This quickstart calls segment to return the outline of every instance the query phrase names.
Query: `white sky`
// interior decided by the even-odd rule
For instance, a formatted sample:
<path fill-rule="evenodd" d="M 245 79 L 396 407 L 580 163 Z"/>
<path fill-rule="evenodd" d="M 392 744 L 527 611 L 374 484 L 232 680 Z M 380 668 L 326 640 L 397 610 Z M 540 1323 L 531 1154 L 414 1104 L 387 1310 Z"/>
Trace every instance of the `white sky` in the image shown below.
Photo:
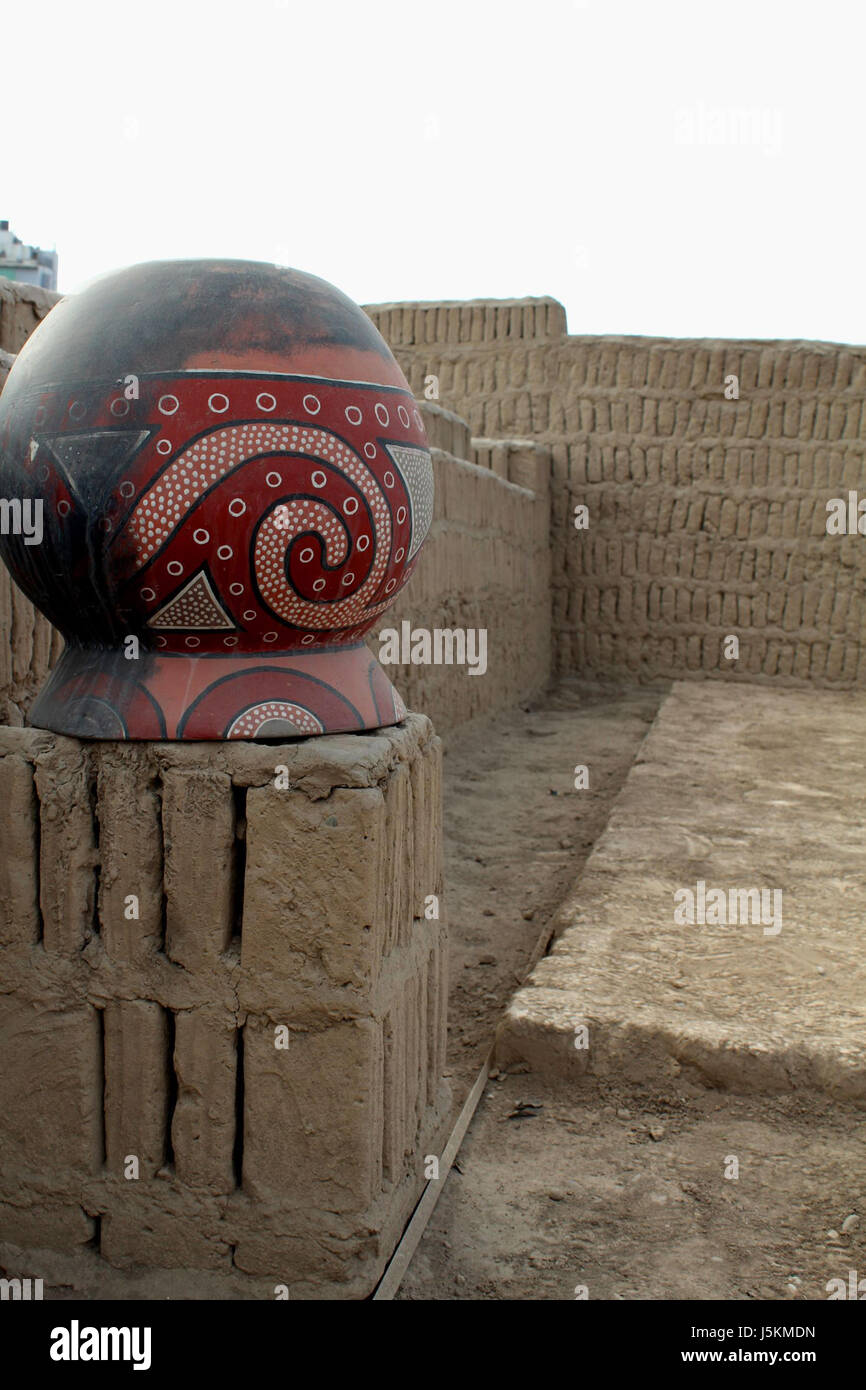
<path fill-rule="evenodd" d="M 107 269 L 157 257 L 222 256 L 280 261 L 323 276 L 360 301 L 552 295 L 566 304 L 570 332 L 864 340 L 866 7 L 858 0 L 730 0 L 723 5 L 704 0 L 326 0 L 44 0 L 29 9 L 15 0 L 0 0 L 4 136 L 0 150 L 0 213 L 22 239 L 60 251 L 60 288 L 69 292 Z"/>

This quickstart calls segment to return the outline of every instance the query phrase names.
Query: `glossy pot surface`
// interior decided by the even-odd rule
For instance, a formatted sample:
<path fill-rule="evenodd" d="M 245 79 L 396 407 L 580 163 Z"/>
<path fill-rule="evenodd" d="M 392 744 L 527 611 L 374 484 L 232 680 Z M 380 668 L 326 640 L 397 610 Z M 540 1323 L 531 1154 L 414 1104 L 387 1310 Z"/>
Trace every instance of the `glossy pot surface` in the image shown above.
<path fill-rule="evenodd" d="M 375 728 L 400 721 L 406 708 L 362 639 L 410 578 L 432 518 L 434 480 L 422 419 L 405 379 L 386 344 L 364 312 L 327 282 L 294 270 L 248 262 L 180 261 L 148 263 L 106 277 L 54 307 L 18 356 L 0 398 L 0 492 L 23 524 L 0 538 L 0 551 L 19 586 L 62 633 L 67 647 L 32 711 L 32 724 L 81 737 L 137 739 L 267 738 Z"/>

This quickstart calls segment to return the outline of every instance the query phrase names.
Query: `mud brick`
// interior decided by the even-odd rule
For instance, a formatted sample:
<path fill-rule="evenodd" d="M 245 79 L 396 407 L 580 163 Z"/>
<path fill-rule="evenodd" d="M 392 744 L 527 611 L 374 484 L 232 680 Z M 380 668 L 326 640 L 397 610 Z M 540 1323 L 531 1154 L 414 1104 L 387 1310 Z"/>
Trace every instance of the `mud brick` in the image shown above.
<path fill-rule="evenodd" d="M 234 1188 L 233 1151 L 235 1141 L 238 1051 L 236 1019 L 226 1013 L 196 1008 L 177 1012 L 174 1057 L 174 1066 L 177 1082 L 177 1097 L 172 1120 L 172 1144 L 175 1168 L 180 1181 L 189 1185 L 227 1192 Z"/>
<path fill-rule="evenodd" d="M 4 1118 L 0 1135 L 0 1188 L 10 1193 L 25 1179 L 38 1181 L 53 1191 L 76 1190 L 82 1177 L 96 1173 L 102 1160 L 102 1063 L 98 1010 L 85 1003 L 38 1002 L 19 993 L 0 995 L 0 1111 Z"/>
<path fill-rule="evenodd" d="M 131 1184 L 123 1204 L 112 1203 L 102 1220 L 100 1252 L 109 1263 L 119 1268 L 138 1266 L 160 1270 L 230 1270 L 232 1262 L 229 1236 L 221 1219 L 221 1212 L 217 1202 L 191 1202 Z"/>
<path fill-rule="evenodd" d="M 118 961 L 139 961 L 162 945 L 163 921 L 163 856 L 160 796 L 146 750 L 134 745 L 105 746 L 96 776 L 100 831 L 99 923 L 106 954 Z M 133 896 L 137 899 L 136 916 L 128 916 L 134 906 L 128 900 Z"/>
<path fill-rule="evenodd" d="M 2 851 L 0 855 L 0 946 L 30 946 L 40 939 L 42 928 L 39 904 L 39 821 L 33 765 L 22 756 L 10 754 L 0 758 L 0 799 L 3 821 Z"/>
<path fill-rule="evenodd" d="M 380 854 L 385 835 L 385 801 L 380 789 L 335 789 L 328 798 L 311 802 L 304 794 L 268 786 L 249 790 L 247 798 L 247 848 L 241 953 L 243 967 L 253 978 L 266 976 L 276 985 L 295 980 L 307 995 L 322 984 L 368 991 L 374 983 L 383 946 L 388 906 L 381 888 Z M 394 870 L 401 892 L 407 868 L 398 865 Z"/>
<path fill-rule="evenodd" d="M 114 1176 L 123 1177 L 125 1161 L 130 1154 L 138 1158 L 140 1178 L 153 1178 L 169 1156 L 168 1133 L 170 1118 L 168 1112 L 170 1090 L 169 1023 L 168 1011 L 154 1001 L 111 1001 L 104 1008 L 106 1153 L 108 1168 Z"/>
<path fill-rule="evenodd" d="M 46 951 L 67 956 L 77 953 L 94 932 L 97 852 L 93 807 L 91 801 L 92 774 L 89 755 L 85 746 L 69 739 L 58 740 L 38 761 L 35 779 L 40 805 L 40 894 Z"/>
<path fill-rule="evenodd" d="M 75 1253 L 92 1242 L 96 1227 L 95 1220 L 86 1213 L 78 1201 L 61 1202 L 42 1198 L 38 1204 L 26 1207 L 0 1200 L 0 1239 L 26 1250 L 46 1250 Z"/>
<path fill-rule="evenodd" d="M 166 952 L 170 959 L 191 969 L 204 962 L 216 960 L 232 938 L 233 879 L 236 832 L 231 778 L 225 773 L 200 770 L 167 768 L 163 774 L 162 813 L 165 847 Z"/>
<path fill-rule="evenodd" d="M 336 1024 L 319 1032 L 293 1033 L 288 1049 L 276 1050 L 269 1020 L 250 1019 L 245 1029 L 245 1080 L 243 1184 L 250 1193 L 279 1193 L 290 1205 L 335 1211 L 360 1210 L 369 1204 L 380 1187 L 382 1176 L 383 1093 L 383 1025 L 369 1018 Z"/>

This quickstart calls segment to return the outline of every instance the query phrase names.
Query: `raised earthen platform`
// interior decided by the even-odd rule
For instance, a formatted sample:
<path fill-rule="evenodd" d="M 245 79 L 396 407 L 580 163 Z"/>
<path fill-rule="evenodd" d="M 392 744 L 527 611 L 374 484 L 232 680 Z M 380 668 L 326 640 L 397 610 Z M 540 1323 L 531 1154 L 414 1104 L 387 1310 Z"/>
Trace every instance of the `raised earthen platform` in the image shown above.
<path fill-rule="evenodd" d="M 0 1113 L 0 1266 L 44 1279 L 47 1298 L 74 1292 L 84 1297 L 357 1298 L 370 1294 L 424 1185 L 427 1154 L 440 1154 L 449 1100 L 444 1080 L 447 983 L 446 934 L 442 907 L 440 745 L 426 716 L 409 715 L 397 728 L 278 744 L 89 744 L 32 729 L 0 728 L 0 794 L 7 823 L 0 869 Z"/>
<path fill-rule="evenodd" d="M 705 1082 L 739 1091 L 819 1091 L 858 1102 L 866 1099 L 866 839 L 863 828 L 863 749 L 866 744 L 866 705 L 857 694 L 680 684 L 668 696 L 623 787 L 607 827 L 558 918 L 558 939 L 510 1004 L 500 1031 L 498 1058 L 503 1064 L 522 1058 L 546 1074 L 581 1074 L 654 1085 L 680 1068 L 690 1068 Z M 740 921 L 714 921 L 712 890 L 722 890 L 729 920 L 733 893 Z M 704 921 L 678 922 L 687 907 L 687 889 Z M 764 916 L 756 919 L 762 889 Z"/>

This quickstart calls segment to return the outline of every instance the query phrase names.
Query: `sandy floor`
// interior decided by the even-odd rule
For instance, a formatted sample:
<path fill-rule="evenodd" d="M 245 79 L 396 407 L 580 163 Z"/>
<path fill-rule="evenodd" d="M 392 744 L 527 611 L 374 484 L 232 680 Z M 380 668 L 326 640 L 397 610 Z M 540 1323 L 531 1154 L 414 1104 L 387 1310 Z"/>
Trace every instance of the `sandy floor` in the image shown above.
<path fill-rule="evenodd" d="M 551 920 L 604 828 L 614 803 L 667 687 L 626 689 L 600 682 L 567 681 L 544 700 L 459 729 L 445 744 L 445 878 L 450 936 L 449 1065 L 456 1106 L 459 1110 L 488 1050 L 503 1009 L 549 939 Z M 574 769 L 579 763 L 591 767 L 589 790 L 575 790 Z"/>
<path fill-rule="evenodd" d="M 606 1080 L 535 1070 L 523 1060 L 493 1076 L 398 1296 L 403 1299 L 573 1299 L 582 1287 L 591 1299 L 827 1299 L 829 1280 L 866 1277 L 866 1110 L 804 1088 L 769 1097 L 724 1090 L 665 1051 L 626 1085 L 614 1067 Z M 449 746 L 446 814 L 453 954 L 451 1066 L 458 1100 L 485 1053 L 503 1003 L 538 949 L 547 947 L 552 915 L 564 899 L 577 922 L 581 904 L 581 869 L 601 834 L 633 759 L 647 756 L 640 743 L 659 704 L 659 692 L 609 690 L 569 683 L 548 704 L 493 720 L 485 736 L 472 729 Z M 783 963 L 754 943 L 727 996 L 740 984 L 742 1027 L 758 1026 L 759 1052 L 786 1035 L 782 983 L 792 971 L 799 982 L 790 997 L 825 1024 L 828 965 L 838 966 L 839 936 L 824 964 L 810 956 L 823 921 L 805 887 L 820 865 L 850 848 L 838 825 L 838 776 L 820 765 L 838 753 L 850 783 L 845 824 L 857 812 L 859 771 L 834 745 L 856 734 L 832 701 L 812 692 L 790 698 L 791 709 L 775 732 L 763 716 L 743 768 L 729 767 L 755 833 L 714 821 L 706 836 L 675 838 L 677 817 L 689 828 L 691 812 L 678 785 L 661 785 L 674 760 L 673 743 L 660 758 L 663 780 L 647 801 L 645 789 L 635 798 L 636 822 L 617 806 L 611 852 L 616 859 L 631 834 L 625 863 L 646 882 L 648 853 L 683 884 L 735 862 L 749 874 L 761 826 L 774 831 L 761 850 L 774 870 L 791 850 L 790 926 L 803 918 Z M 718 1028 L 723 1006 L 699 971 L 707 953 L 699 950 L 693 972 L 669 981 L 684 1013 Z M 635 954 L 629 974 L 628 1008 L 636 1007 L 658 970 L 640 971 Z M 813 777 L 767 771 L 780 755 L 817 759 Z M 641 916 L 637 888 L 611 916 L 614 927 L 632 928 Z M 593 768 L 593 795 L 573 790 L 572 769 L 579 761 Z M 847 858 L 833 892 L 854 891 Z M 626 999 L 611 966 L 606 999 Z M 755 993 L 755 1009 L 742 996 L 744 970 Z M 656 821 L 668 828 L 652 843 L 646 827 Z M 709 799 L 708 817 L 731 798 Z M 597 873 L 590 865 L 584 879 L 588 894 Z M 856 985 L 856 952 L 848 975 Z"/>
<path fill-rule="evenodd" d="M 573 1300 L 580 1285 L 592 1300 L 629 1299 L 827 1299 L 827 1281 L 866 1276 L 866 1114 L 849 1106 L 809 1099 L 737 1097 L 675 1080 L 656 1092 L 602 1088 L 592 1082 L 546 1084 L 528 1072 L 491 1082 L 428 1227 L 398 1294 L 398 1299 L 451 1300 Z M 726 1177 L 732 1156 L 738 1160 L 738 1178 Z"/>

